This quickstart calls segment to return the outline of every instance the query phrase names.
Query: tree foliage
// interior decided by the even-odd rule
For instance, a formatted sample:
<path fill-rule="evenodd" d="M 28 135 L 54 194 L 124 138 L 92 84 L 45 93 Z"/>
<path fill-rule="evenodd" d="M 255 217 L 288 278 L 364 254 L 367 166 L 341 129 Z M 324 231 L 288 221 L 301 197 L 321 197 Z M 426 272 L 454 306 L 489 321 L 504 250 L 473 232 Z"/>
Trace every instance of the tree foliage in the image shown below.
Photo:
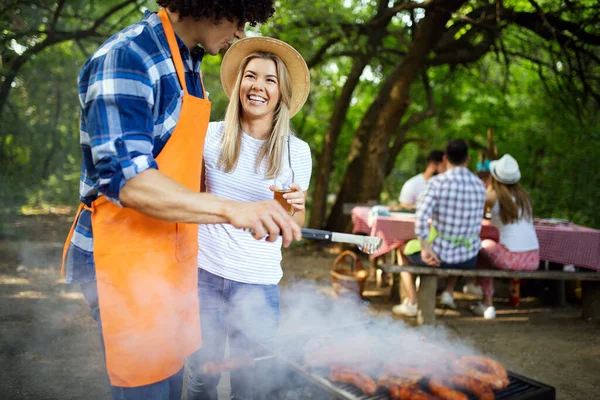
<path fill-rule="evenodd" d="M 499 154 L 510 153 L 520 161 L 524 185 L 533 196 L 535 216 L 565 218 L 600 228 L 600 214 L 593 206 L 598 197 L 600 157 L 600 8 L 595 0 L 395 0 L 318 0 L 307 2 L 280 0 L 274 18 L 250 34 L 272 35 L 290 43 L 304 55 L 311 70 L 312 92 L 304 108 L 293 120 L 295 130 L 313 149 L 314 167 L 308 206 L 311 226 L 342 230 L 348 228 L 348 208 L 355 203 L 395 201 L 403 181 L 424 168 L 424 156 L 430 148 L 443 148 L 448 139 L 462 137 L 471 143 L 473 165 L 487 145 L 487 132 L 491 129 Z M 80 0 L 3 0 L 0 4 L 0 199 L 4 206 L 47 203 L 76 203 L 80 162 L 76 77 L 82 65 L 100 43 L 116 31 L 140 19 L 144 8 L 156 9 L 154 1 L 114 0 L 91 2 Z M 202 64 L 205 80 L 213 105 L 212 120 L 222 118 L 227 102 L 218 81 L 220 57 L 206 57 Z"/>
<path fill-rule="evenodd" d="M 319 77 L 332 66 L 347 65 L 346 77 L 337 87 L 339 93 L 332 109 L 319 153 L 310 223 L 315 227 L 324 225 L 333 230 L 349 229 L 348 209 L 350 204 L 379 201 L 386 178 L 393 172 L 406 144 L 414 141 L 427 145 L 423 138 L 410 134 L 428 119 L 436 116 L 442 130 L 437 137 L 446 137 L 443 131 L 451 131 L 468 121 L 470 115 L 479 116 L 479 133 L 497 125 L 495 118 L 480 118 L 481 110 L 461 110 L 467 113 L 456 120 L 447 119 L 448 103 L 465 96 L 471 85 L 480 86 L 479 79 L 487 79 L 480 92 L 469 98 L 468 109 L 475 103 L 487 111 L 492 103 L 505 108 L 508 86 L 521 83 L 511 74 L 513 70 L 529 69 L 537 72 L 537 76 L 528 73 L 527 79 L 544 88 L 549 98 L 563 103 L 561 112 L 575 117 L 578 128 L 588 131 L 593 130 L 598 107 L 598 7 L 592 4 L 551 1 L 464 1 L 439 0 L 423 2 L 397 1 L 343 2 L 318 2 L 302 10 L 308 18 L 300 18 L 291 10 L 289 19 L 271 23 L 269 33 L 281 36 L 302 49 L 315 75 Z M 348 132 L 348 113 L 355 110 L 362 84 L 375 86 L 375 92 L 366 100 L 367 107 L 361 110 L 360 122 Z M 344 159 L 331 156 L 341 148 L 339 141 L 347 134 L 351 137 L 351 147 L 344 152 L 350 155 Z M 333 191 L 336 199 L 326 219 L 325 196 Z M 476 67 L 485 57 L 487 66 L 499 75 L 493 77 Z M 342 181 L 331 180 L 339 173 L 329 174 L 332 169 L 338 171 L 342 167 Z M 462 83 L 463 93 L 451 89 L 455 83 Z M 322 91 L 322 85 L 313 87 L 313 97 Z M 352 80 L 356 70 L 361 74 L 359 83 Z M 325 22 L 319 16 L 336 13 Z M 432 80 L 443 75 L 445 82 Z M 444 92 L 442 102 L 436 95 Z"/>
<path fill-rule="evenodd" d="M 100 2 L 91 2 L 80 0 L 45 1 L 39 0 L 13 1 L 7 0 L 0 3 L 0 20 L 3 27 L 0 31 L 0 166 L 0 185 L 3 189 L 0 193 L 0 199 L 6 206 L 14 206 L 27 201 L 32 203 L 51 202 L 72 202 L 77 199 L 79 167 L 80 162 L 78 121 L 79 111 L 76 82 L 78 73 L 84 62 L 105 39 L 126 25 L 139 19 L 145 2 L 140 0 L 112 0 Z"/>

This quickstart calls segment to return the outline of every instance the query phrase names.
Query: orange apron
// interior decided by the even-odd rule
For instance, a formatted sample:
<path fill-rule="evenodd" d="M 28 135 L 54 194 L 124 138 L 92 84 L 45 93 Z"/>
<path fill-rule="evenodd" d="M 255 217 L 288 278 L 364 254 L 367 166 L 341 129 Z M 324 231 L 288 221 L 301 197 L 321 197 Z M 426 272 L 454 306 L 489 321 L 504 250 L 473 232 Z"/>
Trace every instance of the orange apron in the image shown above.
<path fill-rule="evenodd" d="M 120 207 L 101 197 L 92 203 L 92 223 L 94 238 L 94 254 L 101 321 L 106 355 L 106 363 L 111 385 L 122 387 L 138 387 L 161 381 L 177 373 L 184 365 L 185 357 L 201 347 L 201 338 L 197 284 L 197 225 L 161 221 L 144 215 L 132 209 Z M 171 23 L 165 11 L 161 9 L 158 14 L 162 21 L 179 81 L 184 92 L 181 113 L 174 132 L 156 159 L 162 173 L 197 193 L 200 189 L 203 146 L 210 115 L 210 101 L 188 95 L 181 55 Z M 74 229 L 73 225 L 65 246 L 67 250 Z M 88 207 L 80 206 L 75 222 L 82 209 Z M 66 250 L 63 254 L 63 270 L 66 254 Z"/>

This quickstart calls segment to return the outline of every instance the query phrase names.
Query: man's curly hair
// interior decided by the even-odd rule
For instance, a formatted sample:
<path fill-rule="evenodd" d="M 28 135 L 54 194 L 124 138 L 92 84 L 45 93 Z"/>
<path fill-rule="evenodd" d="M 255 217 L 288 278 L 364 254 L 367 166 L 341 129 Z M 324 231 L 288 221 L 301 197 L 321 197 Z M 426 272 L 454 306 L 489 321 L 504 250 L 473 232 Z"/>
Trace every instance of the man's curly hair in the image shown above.
<path fill-rule="evenodd" d="M 264 23 L 271 17 L 274 11 L 273 4 L 275 0 L 264 0 L 260 1 L 244 0 L 157 0 L 157 4 L 179 14 L 180 18 L 190 16 L 196 19 L 203 18 L 212 19 L 216 21 L 220 20 L 224 18 L 232 22 L 236 19 L 242 23 L 247 22 L 253 27 L 258 23 Z"/>

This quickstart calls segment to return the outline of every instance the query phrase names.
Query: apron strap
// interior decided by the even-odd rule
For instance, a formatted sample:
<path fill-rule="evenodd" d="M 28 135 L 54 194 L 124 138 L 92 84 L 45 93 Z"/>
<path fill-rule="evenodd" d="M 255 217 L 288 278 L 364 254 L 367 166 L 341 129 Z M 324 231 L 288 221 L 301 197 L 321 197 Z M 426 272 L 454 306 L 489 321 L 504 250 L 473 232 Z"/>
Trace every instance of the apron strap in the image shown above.
<path fill-rule="evenodd" d="M 199 73 L 201 85 L 203 97 L 203 99 L 208 100 L 204 84 L 203 76 L 201 70 Z"/>
<path fill-rule="evenodd" d="M 157 13 L 162 22 L 165 33 L 170 49 L 172 57 L 179 80 L 184 92 L 184 94 L 188 94 L 185 78 L 185 72 L 179 48 L 172 25 L 166 10 L 163 8 Z M 203 89 L 204 92 L 204 86 Z"/>
<path fill-rule="evenodd" d="M 449 236 L 438 233 L 440 237 L 449 241 L 454 247 L 458 247 L 460 244 L 464 244 L 467 249 L 468 251 L 472 245 L 472 241 L 479 237 L 475 235 L 467 238 Z"/>
<path fill-rule="evenodd" d="M 65 276 L 65 267 L 68 250 L 70 244 L 72 239 L 77 222 L 82 211 L 85 209 L 92 212 L 92 209 L 83 203 L 80 203 L 68 235 L 65 242 L 63 250 L 62 259 L 61 276 Z"/>

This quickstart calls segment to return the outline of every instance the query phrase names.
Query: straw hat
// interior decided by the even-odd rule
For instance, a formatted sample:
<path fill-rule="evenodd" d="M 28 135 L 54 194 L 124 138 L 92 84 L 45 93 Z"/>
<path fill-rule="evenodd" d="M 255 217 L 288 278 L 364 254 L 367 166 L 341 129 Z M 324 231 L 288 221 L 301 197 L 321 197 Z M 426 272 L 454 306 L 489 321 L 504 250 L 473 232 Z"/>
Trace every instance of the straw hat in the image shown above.
<path fill-rule="evenodd" d="M 255 52 L 267 52 L 277 55 L 284 63 L 289 73 L 292 89 L 292 97 L 290 107 L 290 118 L 298 112 L 305 102 L 308 96 L 310 89 L 310 80 L 308 67 L 302 56 L 291 46 L 284 42 L 277 39 L 266 37 L 249 37 L 236 41 L 224 55 L 220 72 L 222 86 L 228 98 L 230 98 L 236 80 L 239 67 L 243 59 L 247 56 Z"/>
<path fill-rule="evenodd" d="M 516 183 L 520 180 L 521 176 L 518 163 L 511 155 L 505 154 L 501 159 L 490 162 L 490 172 L 495 179 L 500 182 L 506 184 L 512 184 Z"/>

